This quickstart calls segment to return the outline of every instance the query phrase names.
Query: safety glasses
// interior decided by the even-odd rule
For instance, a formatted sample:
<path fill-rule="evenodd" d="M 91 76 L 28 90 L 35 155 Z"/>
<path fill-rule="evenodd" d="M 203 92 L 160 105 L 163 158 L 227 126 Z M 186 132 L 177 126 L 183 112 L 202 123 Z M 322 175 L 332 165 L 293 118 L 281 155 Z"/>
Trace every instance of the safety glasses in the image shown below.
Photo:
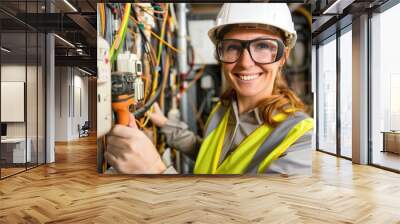
<path fill-rule="evenodd" d="M 226 39 L 222 40 L 217 43 L 217 50 L 218 58 L 221 62 L 228 63 L 233 63 L 237 62 L 243 53 L 244 49 L 247 49 L 253 61 L 260 64 L 268 64 L 273 63 L 281 59 L 283 55 L 284 50 L 285 46 L 283 42 L 279 39 L 265 38 L 258 38 L 256 39 L 250 40 Z"/>

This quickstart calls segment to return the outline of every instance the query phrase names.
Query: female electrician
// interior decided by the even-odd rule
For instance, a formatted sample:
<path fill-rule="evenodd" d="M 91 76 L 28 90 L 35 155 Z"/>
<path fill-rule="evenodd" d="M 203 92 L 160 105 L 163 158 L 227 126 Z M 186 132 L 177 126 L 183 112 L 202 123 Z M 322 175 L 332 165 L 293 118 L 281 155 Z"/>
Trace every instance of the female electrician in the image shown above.
<path fill-rule="evenodd" d="M 297 36 L 289 9 L 286 4 L 266 3 L 249 4 L 239 3 L 224 4 L 217 18 L 217 25 L 207 32 L 216 47 L 217 57 L 222 66 L 224 75 L 230 86 L 229 90 L 222 95 L 221 99 L 208 118 L 203 141 L 188 129 L 183 122 L 166 119 L 156 104 L 151 119 L 167 137 L 167 143 L 195 160 L 194 174 L 257 174 L 262 173 L 303 174 L 310 173 L 312 160 L 311 152 L 313 120 L 303 113 L 304 104 L 289 88 L 283 78 L 282 69 L 296 41 Z M 110 132 L 108 139 L 109 146 L 105 156 L 113 167 L 121 173 L 139 174 L 148 173 L 176 173 L 173 167 L 166 167 L 150 140 L 137 128 L 133 118 L 131 118 L 131 128 L 118 125 Z"/>

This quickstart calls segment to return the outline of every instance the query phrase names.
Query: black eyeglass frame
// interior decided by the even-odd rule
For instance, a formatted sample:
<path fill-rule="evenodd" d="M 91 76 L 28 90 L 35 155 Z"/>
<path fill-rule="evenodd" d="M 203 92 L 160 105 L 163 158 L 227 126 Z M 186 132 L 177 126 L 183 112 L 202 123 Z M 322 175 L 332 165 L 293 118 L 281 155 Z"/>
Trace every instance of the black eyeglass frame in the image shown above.
<path fill-rule="evenodd" d="M 255 39 L 249 40 L 229 39 L 223 39 L 219 41 L 218 42 L 216 46 L 216 51 L 218 56 L 218 60 L 221 62 L 229 64 L 236 63 L 241 57 L 243 53 L 244 49 L 247 49 L 251 58 L 255 63 L 260 64 L 270 64 L 274 63 L 278 61 L 282 58 L 285 47 L 286 47 L 284 43 L 280 39 L 270 38 L 257 38 Z M 266 63 L 261 63 L 254 60 L 249 47 L 251 43 L 256 41 L 260 41 L 261 40 L 272 40 L 277 42 L 278 49 L 277 54 L 274 61 Z M 232 62 L 228 62 L 221 60 L 221 54 L 219 50 L 220 48 L 220 43 L 224 41 L 236 41 L 240 43 L 242 48 L 242 49 L 239 56 L 236 60 Z"/>

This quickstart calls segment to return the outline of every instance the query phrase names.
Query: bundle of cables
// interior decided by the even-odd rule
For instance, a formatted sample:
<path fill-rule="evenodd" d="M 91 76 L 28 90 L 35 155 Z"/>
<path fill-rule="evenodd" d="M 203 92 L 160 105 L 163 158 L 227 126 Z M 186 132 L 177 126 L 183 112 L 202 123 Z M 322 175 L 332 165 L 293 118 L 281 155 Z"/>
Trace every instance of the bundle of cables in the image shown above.
<path fill-rule="evenodd" d="M 178 53 L 180 51 L 165 40 L 164 38 L 167 28 L 167 22 L 170 18 L 169 12 L 170 10 L 169 5 L 172 3 L 165 3 L 164 7 L 155 3 L 151 9 L 138 4 L 125 3 L 123 12 L 116 10 L 121 17 L 122 17 L 120 26 L 113 40 L 109 53 L 110 63 L 113 65 L 126 40 L 129 21 L 133 21 L 137 28 L 139 34 L 144 42 L 143 46 L 150 63 L 150 72 L 152 75 L 151 84 L 147 82 L 145 89 L 151 85 L 150 91 L 145 91 L 144 104 L 133 113 L 136 118 L 141 118 L 145 116 L 145 114 L 159 98 L 164 90 L 168 79 L 171 62 L 171 54 L 165 53 L 166 51 L 165 45 L 171 50 Z M 156 54 L 151 42 L 145 34 L 145 26 L 139 19 L 135 7 L 137 7 L 144 12 L 153 16 L 156 20 L 156 22 L 161 22 L 158 26 L 160 31 L 158 35 L 150 29 L 150 34 L 158 40 L 158 45 L 157 54 Z M 100 4 L 100 17 L 101 33 L 104 37 L 106 30 L 105 13 L 104 4 Z M 154 13 L 156 15 L 151 15 L 150 11 Z M 136 35 L 135 31 L 130 34 Z M 159 78 L 161 72 L 161 81 Z"/>
<path fill-rule="evenodd" d="M 151 92 L 150 97 L 143 106 L 134 112 L 134 117 L 142 117 L 152 106 L 158 99 L 161 93 L 162 89 L 162 83 L 164 83 L 168 77 L 168 73 L 164 70 L 164 74 L 162 77 L 161 85 L 158 85 L 159 73 L 161 69 L 160 67 L 161 61 L 161 57 L 163 48 L 163 44 L 167 42 L 163 40 L 164 32 L 166 27 L 166 23 L 168 16 L 168 4 L 166 4 L 166 8 L 161 30 L 161 34 L 159 36 L 159 44 L 157 58 L 154 64 L 154 50 L 153 50 L 150 42 L 144 33 L 144 26 L 139 23 L 138 18 L 135 10 L 132 10 L 134 15 L 130 17 L 137 25 L 139 29 L 139 32 L 142 38 L 145 42 L 145 51 L 149 58 L 152 63 L 151 67 L 154 73 L 152 83 L 152 88 Z M 155 35 L 154 32 L 151 31 L 152 34 Z"/>

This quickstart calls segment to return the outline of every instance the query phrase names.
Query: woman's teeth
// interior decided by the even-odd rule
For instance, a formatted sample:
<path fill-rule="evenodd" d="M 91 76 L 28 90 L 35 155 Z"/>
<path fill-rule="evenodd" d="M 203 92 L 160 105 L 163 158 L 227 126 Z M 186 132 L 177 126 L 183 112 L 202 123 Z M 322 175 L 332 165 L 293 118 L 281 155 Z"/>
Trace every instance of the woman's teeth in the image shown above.
<path fill-rule="evenodd" d="M 242 80 L 248 81 L 249 80 L 253 80 L 257 78 L 257 76 L 258 78 L 260 74 L 248 75 L 242 75 L 238 74 L 237 76 Z"/>

